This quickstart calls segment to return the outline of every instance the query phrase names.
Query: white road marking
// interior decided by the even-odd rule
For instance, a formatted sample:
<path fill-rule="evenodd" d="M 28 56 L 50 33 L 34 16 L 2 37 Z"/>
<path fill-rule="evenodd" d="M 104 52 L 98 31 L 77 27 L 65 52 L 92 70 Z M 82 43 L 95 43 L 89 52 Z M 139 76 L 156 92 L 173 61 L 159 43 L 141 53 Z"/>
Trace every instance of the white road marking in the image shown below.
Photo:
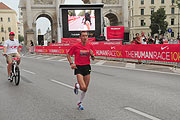
<path fill-rule="evenodd" d="M 51 81 L 60 85 L 67 87 L 71 89 L 73 89 L 75 88 L 69 85 L 55 80 L 51 79 L 50 81 Z"/>
<path fill-rule="evenodd" d="M 92 64 L 90 65 L 94 66 L 92 65 L 97 66 L 107 67 L 121 69 L 132 70 L 146 72 L 159 73 L 164 74 L 175 75 L 179 75 L 180 77 L 180 74 L 176 73 L 163 72 L 150 70 L 136 69 L 128 68 L 124 67 L 120 67 L 107 65 L 100 65 Z"/>
<path fill-rule="evenodd" d="M 40 59 L 44 57 L 38 57 L 34 59 Z"/>
<path fill-rule="evenodd" d="M 68 59 L 66 58 L 58 60 L 59 61 L 64 61 Z"/>
<path fill-rule="evenodd" d="M 51 57 L 44 60 L 51 60 L 57 58 L 57 56 L 53 56 L 55 57 Z"/>
<path fill-rule="evenodd" d="M 135 63 L 126 63 L 126 66 L 124 67 L 129 68 L 135 69 Z"/>
<path fill-rule="evenodd" d="M 23 69 L 22 70 L 24 71 L 31 74 L 35 75 L 36 73 Z"/>
<path fill-rule="evenodd" d="M 33 55 L 35 56 L 24 56 L 22 57 L 31 58 L 35 58 L 37 56 Z"/>
<path fill-rule="evenodd" d="M 129 107 L 125 107 L 124 109 L 125 109 L 132 112 L 145 117 L 152 120 L 162 120 L 158 118 L 145 113 L 137 110 Z"/>
<path fill-rule="evenodd" d="M 107 61 L 102 60 L 98 62 L 94 65 L 102 65 Z"/>

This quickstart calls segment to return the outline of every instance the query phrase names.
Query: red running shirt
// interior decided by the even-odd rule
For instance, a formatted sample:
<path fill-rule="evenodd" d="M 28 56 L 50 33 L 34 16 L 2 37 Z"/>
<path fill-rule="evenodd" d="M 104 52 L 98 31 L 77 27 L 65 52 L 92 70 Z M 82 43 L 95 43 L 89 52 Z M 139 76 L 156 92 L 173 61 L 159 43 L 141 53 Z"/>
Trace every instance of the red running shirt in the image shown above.
<path fill-rule="evenodd" d="M 77 43 L 79 44 L 75 44 L 69 51 L 68 54 L 72 56 L 75 55 L 75 64 L 78 65 L 89 65 L 90 63 L 90 50 L 92 50 L 94 54 L 94 46 L 93 48 L 92 44 L 88 43 L 84 46 L 80 43 Z"/>

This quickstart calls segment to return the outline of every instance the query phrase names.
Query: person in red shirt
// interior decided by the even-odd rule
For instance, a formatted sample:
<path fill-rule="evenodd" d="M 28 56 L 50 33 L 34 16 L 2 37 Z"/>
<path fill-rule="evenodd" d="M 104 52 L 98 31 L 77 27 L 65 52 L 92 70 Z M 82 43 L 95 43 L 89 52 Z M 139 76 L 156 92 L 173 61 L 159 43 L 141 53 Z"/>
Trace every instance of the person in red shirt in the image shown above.
<path fill-rule="evenodd" d="M 89 43 L 87 42 L 88 38 L 88 33 L 84 31 L 83 30 L 80 34 L 80 36 L 81 42 L 77 44 L 74 45 L 69 51 L 67 55 L 67 58 L 70 64 L 72 70 L 73 69 L 74 69 L 74 73 L 77 77 L 77 79 L 78 83 L 75 84 L 74 93 L 77 94 L 78 94 L 78 90 L 79 88 L 82 92 L 80 98 L 80 100 L 77 105 L 78 105 L 79 109 L 82 110 L 85 108 L 82 106 L 82 102 L 84 98 L 87 91 L 90 80 L 91 67 L 90 64 L 90 56 L 92 60 L 95 60 L 94 54 L 94 50 L 93 46 Z M 71 58 L 74 54 L 75 56 L 75 65 L 73 62 Z"/>

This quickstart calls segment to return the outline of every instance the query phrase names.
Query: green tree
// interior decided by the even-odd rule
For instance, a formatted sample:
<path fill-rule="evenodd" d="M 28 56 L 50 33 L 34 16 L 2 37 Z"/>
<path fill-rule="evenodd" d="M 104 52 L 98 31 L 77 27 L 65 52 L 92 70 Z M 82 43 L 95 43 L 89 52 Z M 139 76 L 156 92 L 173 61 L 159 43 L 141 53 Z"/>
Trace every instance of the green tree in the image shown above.
<path fill-rule="evenodd" d="M 158 35 L 160 31 L 160 34 L 164 34 L 165 33 L 167 29 L 168 23 L 169 22 L 165 21 L 166 17 L 165 10 L 162 8 L 161 8 L 156 11 L 158 12 L 155 12 L 152 14 L 150 20 L 151 18 L 151 24 L 150 27 L 152 36 L 153 35 L 157 33 Z"/>
<path fill-rule="evenodd" d="M 176 0 L 176 5 L 177 3 L 179 10 L 180 8 L 180 0 Z"/>
<path fill-rule="evenodd" d="M 19 42 L 22 43 L 20 42 L 24 41 L 24 37 L 20 35 L 18 35 Z"/>

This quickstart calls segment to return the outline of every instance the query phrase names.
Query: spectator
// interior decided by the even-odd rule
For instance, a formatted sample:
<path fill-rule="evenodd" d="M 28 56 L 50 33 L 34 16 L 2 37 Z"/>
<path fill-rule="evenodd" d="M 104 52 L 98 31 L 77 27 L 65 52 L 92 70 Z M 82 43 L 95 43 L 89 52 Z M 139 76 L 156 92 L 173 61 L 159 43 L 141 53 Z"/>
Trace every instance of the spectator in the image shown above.
<path fill-rule="evenodd" d="M 141 43 L 143 44 L 147 44 L 148 40 L 146 36 L 145 37 L 144 32 L 142 32 L 141 35 Z"/>
<path fill-rule="evenodd" d="M 34 44 L 32 40 L 30 42 L 30 46 L 34 46 Z"/>
<path fill-rule="evenodd" d="M 162 33 L 159 40 L 159 44 L 163 44 L 164 38 L 163 34 Z"/>
<path fill-rule="evenodd" d="M 141 44 L 141 38 L 139 34 L 140 33 L 136 33 L 136 38 L 137 44 Z"/>
<path fill-rule="evenodd" d="M 159 41 L 158 36 L 155 36 L 155 44 L 160 44 L 160 39 Z"/>
<path fill-rule="evenodd" d="M 133 45 L 137 44 L 137 41 L 135 36 L 131 42 L 131 45 Z"/>
<path fill-rule="evenodd" d="M 154 40 L 151 35 L 148 40 L 148 44 L 154 44 Z"/>

